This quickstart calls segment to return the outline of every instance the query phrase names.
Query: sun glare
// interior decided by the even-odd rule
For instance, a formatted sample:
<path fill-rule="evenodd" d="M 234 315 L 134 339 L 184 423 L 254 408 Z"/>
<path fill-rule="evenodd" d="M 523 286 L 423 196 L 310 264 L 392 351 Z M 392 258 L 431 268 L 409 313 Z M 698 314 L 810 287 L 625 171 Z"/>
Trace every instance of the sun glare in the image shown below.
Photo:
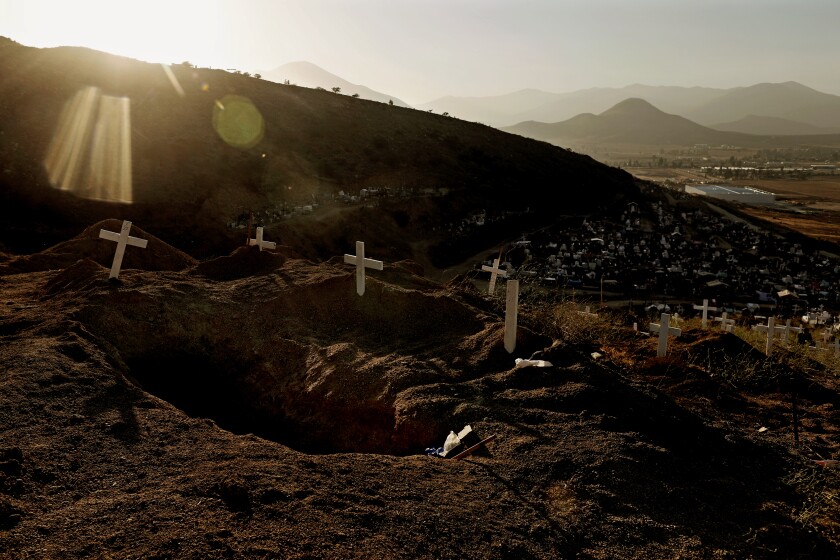
<path fill-rule="evenodd" d="M 90 87 L 80 91 L 65 105 L 47 152 L 44 162 L 51 184 L 58 189 L 72 192 L 80 197 L 98 200 L 129 203 L 133 202 L 131 143 L 130 102 L 128 98 L 102 95 L 98 88 Z"/>

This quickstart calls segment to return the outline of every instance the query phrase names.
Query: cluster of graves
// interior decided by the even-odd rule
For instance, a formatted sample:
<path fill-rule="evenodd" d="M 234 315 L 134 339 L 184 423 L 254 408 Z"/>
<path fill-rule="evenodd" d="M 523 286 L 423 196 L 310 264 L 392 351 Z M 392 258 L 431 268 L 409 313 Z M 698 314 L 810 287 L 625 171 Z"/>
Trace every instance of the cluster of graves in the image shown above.
<path fill-rule="evenodd" d="M 98 237 L 117 243 L 114 257 L 110 271 L 109 279 L 118 279 L 124 255 L 127 247 L 132 246 L 140 248 L 146 248 L 148 244 L 147 240 L 130 236 L 132 222 L 124 220 L 119 233 L 101 229 Z M 519 291 L 519 284 L 517 280 L 508 280 L 506 290 L 506 302 L 504 344 L 505 349 L 510 353 L 514 352 L 516 343 Z M 366 258 L 364 242 L 356 241 L 356 255 L 344 254 L 344 262 L 355 266 L 356 291 L 359 296 L 364 296 L 366 285 L 366 269 L 383 270 L 384 265 L 383 261 Z M 276 243 L 266 240 L 263 227 L 256 227 L 255 238 L 248 238 L 248 246 L 257 246 L 260 251 L 276 248 Z M 496 270 L 493 274 L 493 288 L 495 288 L 495 277 L 497 273 L 506 275 L 498 270 L 498 259 L 496 263 Z"/>
<path fill-rule="evenodd" d="M 820 340 L 806 339 L 801 338 L 804 328 L 791 325 L 791 319 L 787 319 L 784 324 L 777 325 L 775 316 L 767 317 L 767 323 L 754 325 L 752 329 L 763 333 L 766 337 L 765 353 L 768 357 L 772 355 L 777 340 L 787 345 L 791 339 L 792 334 L 797 335 L 797 343 L 805 343 L 814 350 L 823 351 L 833 351 L 835 356 L 840 356 L 840 338 L 834 335 L 834 330 L 827 327 L 823 329 Z M 679 337 L 682 333 L 680 328 L 671 326 L 671 320 L 677 317 L 663 312 L 660 319 L 660 323 L 649 323 L 648 332 L 658 335 L 657 357 L 662 357 L 667 355 L 668 342 L 669 336 Z M 714 322 L 719 322 L 721 331 L 732 332 L 734 320 L 727 318 L 727 313 L 723 312 L 721 316 L 714 318 Z M 694 309 L 703 309 L 703 328 L 707 328 L 708 311 L 717 309 L 708 306 L 708 300 L 704 300 L 703 306 L 694 305 Z"/>
<path fill-rule="evenodd" d="M 708 297 L 731 312 L 754 314 L 760 309 L 762 313 L 790 317 L 819 311 L 824 322 L 824 311 L 840 309 L 840 258 L 807 248 L 745 222 L 705 210 L 669 212 L 660 201 L 645 209 L 633 202 L 616 221 L 583 219 L 572 228 L 544 233 L 513 243 L 503 264 L 509 272 L 528 280 L 563 289 L 584 288 L 607 291 L 617 296 L 647 302 L 670 300 L 692 302 Z"/>
<path fill-rule="evenodd" d="M 519 281 L 511 278 L 507 271 L 500 268 L 500 259 L 494 259 L 491 266 L 483 265 L 482 270 L 490 273 L 488 292 L 494 295 L 497 277 L 506 278 L 506 297 L 504 339 L 504 347 L 510 354 L 515 351 L 518 323 L 519 291 Z M 101 229 L 98 237 L 117 243 L 109 279 L 118 279 L 126 248 L 130 246 L 141 248 L 146 248 L 148 244 L 147 240 L 130 236 L 132 222 L 125 220 L 119 233 Z M 384 270 L 384 262 L 365 257 L 365 242 L 356 241 L 356 255 L 344 254 L 344 263 L 355 266 L 356 291 L 359 296 L 365 296 L 366 269 Z M 765 354 L 771 357 L 776 337 L 782 338 L 786 342 L 792 333 L 801 333 L 803 328 L 792 326 L 789 318 L 784 325 L 775 325 L 775 316 L 770 316 L 765 324 L 756 325 L 752 329 L 764 332 L 767 338 Z M 666 356 L 669 336 L 681 336 L 681 329 L 671 325 L 672 315 L 662 312 L 659 323 L 651 323 L 648 327 L 649 332 L 658 334 L 657 356 Z M 817 341 L 814 345 L 816 349 L 826 350 L 833 349 L 835 356 L 840 356 L 840 338 L 833 335 L 834 329 L 824 327 L 822 341 Z M 264 228 L 257 227 L 254 238 L 249 238 L 248 245 L 258 247 L 260 251 L 276 248 L 276 243 L 265 239 Z M 709 322 L 709 312 L 719 311 L 717 307 L 709 306 L 709 299 L 704 299 L 702 306 L 694 305 L 693 309 L 702 312 L 702 327 L 707 329 Z M 720 317 L 713 318 L 715 322 L 719 322 L 721 330 L 731 332 L 734 323 L 725 310 Z M 581 313 L 588 319 L 598 317 L 587 308 Z M 534 364 L 542 367 L 546 364 Z"/>

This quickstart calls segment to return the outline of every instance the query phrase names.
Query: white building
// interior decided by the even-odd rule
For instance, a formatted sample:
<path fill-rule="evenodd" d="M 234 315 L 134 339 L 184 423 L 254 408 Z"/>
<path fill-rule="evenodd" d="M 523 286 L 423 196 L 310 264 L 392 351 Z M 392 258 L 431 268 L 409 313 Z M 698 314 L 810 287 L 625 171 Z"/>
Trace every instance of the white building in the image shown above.
<path fill-rule="evenodd" d="M 765 204 L 775 202 L 775 194 L 751 187 L 741 187 L 714 185 L 698 185 L 694 186 L 685 186 L 685 193 L 700 195 L 708 197 L 752 204 Z"/>

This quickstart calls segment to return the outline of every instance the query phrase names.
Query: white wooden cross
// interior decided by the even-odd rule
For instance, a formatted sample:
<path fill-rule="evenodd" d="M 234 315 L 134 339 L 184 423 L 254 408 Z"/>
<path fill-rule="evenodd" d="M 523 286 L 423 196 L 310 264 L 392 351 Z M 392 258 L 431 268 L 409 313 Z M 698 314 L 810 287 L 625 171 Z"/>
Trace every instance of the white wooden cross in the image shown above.
<path fill-rule="evenodd" d="M 772 355 L 773 344 L 774 338 L 776 331 L 779 327 L 775 327 L 775 317 L 772 316 L 768 318 L 768 325 L 755 325 L 752 330 L 755 330 L 767 333 L 767 340 L 766 349 L 765 353 L 768 357 Z"/>
<path fill-rule="evenodd" d="M 126 245 L 136 246 L 142 248 L 147 248 L 148 241 L 144 239 L 129 236 L 132 223 L 128 220 L 124 220 L 119 234 L 103 229 L 99 231 L 99 237 L 112 241 L 117 242 L 117 246 L 111 269 L 109 278 L 118 278 L 123 258 L 125 251 Z"/>
<path fill-rule="evenodd" d="M 790 327 L 790 319 L 788 319 L 783 326 L 776 327 L 776 330 L 782 333 L 782 339 L 786 344 L 790 335 L 791 331 L 798 334 L 802 332 L 802 327 Z"/>
<path fill-rule="evenodd" d="M 264 227 L 256 227 L 256 239 L 248 239 L 248 245 L 251 246 L 258 245 L 261 252 L 265 248 L 270 249 L 274 249 L 277 247 L 275 242 L 264 241 L 263 237 L 264 235 Z"/>
<path fill-rule="evenodd" d="M 506 296 L 505 327 L 504 334 L 504 347 L 510 353 L 514 352 L 516 345 L 519 286 L 519 280 L 511 280 L 507 281 Z"/>
<path fill-rule="evenodd" d="M 830 344 L 826 344 L 828 348 L 834 348 L 835 352 L 834 351 L 835 356 L 840 356 L 840 338 L 835 338 L 834 343 Z"/>
<path fill-rule="evenodd" d="M 721 317 L 715 318 L 714 317 L 714 321 L 721 322 L 721 330 L 727 332 L 732 332 L 733 327 L 736 322 L 732 319 L 727 319 L 727 312 L 723 312 Z"/>
<path fill-rule="evenodd" d="M 817 349 L 825 350 L 831 338 L 831 333 L 829 328 L 825 328 L 822 332 L 821 339 L 822 337 L 822 341 L 815 341 L 815 345 Z"/>
<path fill-rule="evenodd" d="M 716 307 L 709 307 L 708 303 L 708 299 L 703 299 L 703 306 L 693 305 L 693 310 L 702 310 L 702 328 L 707 328 L 708 311 L 716 311 L 719 309 Z"/>
<path fill-rule="evenodd" d="M 365 258 L 364 242 L 356 241 L 356 256 L 344 254 L 344 262 L 348 264 L 356 264 L 356 280 L 357 292 L 360 297 L 365 293 L 365 267 L 377 270 L 383 270 L 383 262 L 381 261 Z"/>
<path fill-rule="evenodd" d="M 661 324 L 649 323 L 649 331 L 659 333 L 657 355 L 657 357 L 664 357 L 667 353 L 667 343 L 669 334 L 677 337 L 681 335 L 681 329 L 672 327 L 670 327 L 670 315 L 663 313 L 661 316 Z"/>
<path fill-rule="evenodd" d="M 493 259 L 493 266 L 482 265 L 481 271 L 491 272 L 491 276 L 489 284 L 488 293 L 493 294 L 495 290 L 495 287 L 497 276 L 505 277 L 506 279 L 507 274 L 505 270 L 499 269 L 500 258 Z"/>

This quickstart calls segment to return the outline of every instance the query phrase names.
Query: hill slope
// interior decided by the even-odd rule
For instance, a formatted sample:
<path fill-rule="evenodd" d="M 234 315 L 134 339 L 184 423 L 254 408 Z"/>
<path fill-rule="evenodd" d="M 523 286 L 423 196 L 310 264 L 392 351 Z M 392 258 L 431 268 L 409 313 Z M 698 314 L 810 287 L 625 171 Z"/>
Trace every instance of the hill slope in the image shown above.
<path fill-rule="evenodd" d="M 768 369 L 762 355 L 733 334 L 689 329 L 670 343 L 668 359 L 655 358 L 657 340 L 603 319 L 582 319 L 577 310 L 521 309 L 529 324 L 550 327 L 558 338 L 521 327 L 513 356 L 503 349 L 503 318 L 492 300 L 469 291 L 424 281 L 398 262 L 370 274 L 365 297 L 356 296 L 353 267 L 338 259 L 318 264 L 259 251 L 252 246 L 207 266 L 178 271 L 125 270 L 118 284 L 107 281 L 107 269 L 87 257 L 62 270 L 0 276 L 0 352 L 0 557 L 287 558 L 665 559 L 838 557 L 837 471 L 814 464 L 815 451 L 837 456 L 837 376 L 810 366 L 804 374 L 780 364 Z M 488 448 L 463 460 L 427 457 L 424 448 L 442 446 L 447 434 L 469 425 L 478 438 L 497 437 Z M 537 350 L 551 367 L 514 367 L 514 357 L 528 357 Z M 799 429 L 789 407 L 792 393 L 803 411 Z M 741 392 L 729 379 L 738 364 L 750 369 L 737 372 Z M 792 448 L 792 433 L 799 433 L 801 449 Z M 599 342 L 576 333 L 605 334 Z M 159 245 L 154 254 L 174 253 Z"/>
<path fill-rule="evenodd" d="M 279 83 L 284 83 L 288 80 L 292 84 L 304 87 L 315 88 L 320 87 L 330 91 L 334 87 L 341 87 L 341 94 L 348 95 L 359 94 L 360 98 L 387 103 L 389 102 L 402 107 L 409 107 L 408 104 L 394 96 L 379 92 L 362 85 L 354 84 L 309 62 L 299 61 L 285 64 L 266 72 L 261 76 L 265 79 Z"/>
<path fill-rule="evenodd" d="M 36 250 L 70 237 L 81 227 L 105 218 L 124 217 L 197 257 L 230 249 L 241 241 L 244 232 L 230 230 L 226 224 L 253 209 L 269 216 L 294 205 L 331 202 L 339 191 L 354 193 L 370 187 L 417 195 L 426 189 L 446 189 L 449 194 L 432 200 L 398 203 L 399 209 L 378 211 L 377 224 L 368 227 L 382 245 L 391 247 L 394 239 L 428 241 L 442 225 L 479 210 L 517 211 L 529 208 L 544 212 L 561 204 L 571 213 L 637 193 L 632 176 L 577 154 L 480 125 L 415 110 L 208 69 L 174 66 L 168 71 L 160 66 L 79 48 L 33 49 L 5 39 L 0 40 L 0 131 L 0 210 L 3 218 L 0 242 L 15 250 Z M 125 158 L 115 160 L 93 133 L 98 107 L 131 107 L 114 126 L 130 123 L 118 140 L 130 142 L 131 205 L 89 200 L 54 187 L 44 161 L 56 138 L 73 131 L 57 152 L 69 190 L 84 192 L 94 162 L 124 164 Z M 62 114 L 88 108 L 62 129 Z M 348 219 L 364 232 L 368 222 Z M 395 246 L 393 256 L 412 256 Z M 78 132 L 74 127 L 79 120 L 87 125 Z M 237 136 L 254 132 L 245 143 Z M 66 169 L 77 163 L 75 175 Z"/>

